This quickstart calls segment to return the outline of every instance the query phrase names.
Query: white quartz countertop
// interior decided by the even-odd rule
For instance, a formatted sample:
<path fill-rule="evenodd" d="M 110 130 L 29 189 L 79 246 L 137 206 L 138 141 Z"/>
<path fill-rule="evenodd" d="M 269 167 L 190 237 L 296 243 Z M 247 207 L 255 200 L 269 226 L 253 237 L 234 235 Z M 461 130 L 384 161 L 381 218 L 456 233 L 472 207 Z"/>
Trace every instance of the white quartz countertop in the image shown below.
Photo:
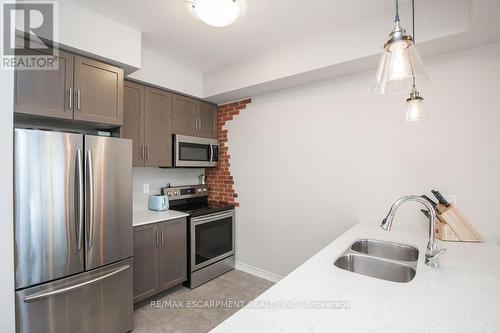
<path fill-rule="evenodd" d="M 165 221 L 175 219 L 189 216 L 190 215 L 185 213 L 172 210 L 168 210 L 160 212 L 149 210 L 145 210 L 141 211 L 137 211 L 133 212 L 133 227 L 137 226 Z"/>
<path fill-rule="evenodd" d="M 377 221 L 357 224 L 257 298 L 252 306 L 247 306 L 215 328 L 213 332 L 391 332 L 500 332 L 500 247 L 493 243 L 467 243 L 439 242 L 439 246 L 448 248 L 448 252 L 440 256 L 440 268 L 432 268 L 424 264 L 424 257 L 427 240 L 427 224 L 410 225 L 404 221 L 395 221 L 390 232 L 382 230 Z M 397 283 L 373 278 L 339 269 L 333 265 L 335 259 L 355 240 L 362 238 L 387 240 L 414 245 L 419 248 L 419 258 L 415 278 L 408 283 Z M 284 304 L 288 301 L 347 301 L 348 309 L 307 309 L 296 306 L 286 309 L 272 308 L 277 304 Z"/>

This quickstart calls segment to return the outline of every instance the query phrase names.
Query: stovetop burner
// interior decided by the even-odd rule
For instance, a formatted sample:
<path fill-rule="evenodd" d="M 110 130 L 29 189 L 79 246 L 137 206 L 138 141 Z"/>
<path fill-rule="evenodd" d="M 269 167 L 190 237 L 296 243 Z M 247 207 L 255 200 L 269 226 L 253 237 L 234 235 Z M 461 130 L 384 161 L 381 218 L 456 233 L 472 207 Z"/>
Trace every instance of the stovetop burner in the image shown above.
<path fill-rule="evenodd" d="M 234 209 L 234 205 L 222 204 L 208 202 L 208 189 L 207 185 L 187 185 L 189 186 L 168 187 L 162 188 L 162 194 L 169 196 L 170 205 L 170 209 L 188 213 L 192 217 L 201 216 Z"/>
<path fill-rule="evenodd" d="M 187 213 L 192 217 L 206 215 L 223 211 L 234 209 L 234 205 L 228 205 L 215 203 L 211 203 L 205 202 L 207 203 L 187 204 L 175 205 L 171 206 L 171 209 Z"/>

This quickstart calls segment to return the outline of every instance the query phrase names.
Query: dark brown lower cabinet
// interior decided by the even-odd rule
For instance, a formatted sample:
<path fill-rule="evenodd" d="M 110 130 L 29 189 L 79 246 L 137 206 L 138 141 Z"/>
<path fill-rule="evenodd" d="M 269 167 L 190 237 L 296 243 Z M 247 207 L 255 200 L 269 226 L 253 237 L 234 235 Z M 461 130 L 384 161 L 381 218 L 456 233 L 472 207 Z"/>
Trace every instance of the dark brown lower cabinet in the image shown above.
<path fill-rule="evenodd" d="M 134 251 L 133 255 L 134 267 L 134 302 L 141 301 L 167 289 L 184 282 L 187 278 L 187 244 L 186 219 L 182 218 L 135 227 L 134 228 Z"/>
<path fill-rule="evenodd" d="M 186 225 L 185 218 L 181 220 L 175 220 L 171 223 L 169 222 L 164 222 L 160 224 L 160 229 L 159 266 L 159 286 L 160 292 L 183 282 L 187 280 L 187 244 Z"/>
<path fill-rule="evenodd" d="M 134 303 L 152 296 L 158 292 L 158 248 L 157 244 L 158 230 L 159 224 L 150 224 L 134 227 L 133 240 L 133 287 Z"/>

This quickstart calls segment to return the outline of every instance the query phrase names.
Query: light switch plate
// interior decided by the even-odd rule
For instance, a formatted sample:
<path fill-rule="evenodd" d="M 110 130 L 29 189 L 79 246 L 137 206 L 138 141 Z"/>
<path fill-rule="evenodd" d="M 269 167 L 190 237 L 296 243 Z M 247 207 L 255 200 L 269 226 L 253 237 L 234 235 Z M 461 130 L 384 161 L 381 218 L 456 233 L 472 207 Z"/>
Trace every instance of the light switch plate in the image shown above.
<path fill-rule="evenodd" d="M 150 185 L 148 184 L 143 184 L 143 193 L 146 194 L 150 192 Z"/>

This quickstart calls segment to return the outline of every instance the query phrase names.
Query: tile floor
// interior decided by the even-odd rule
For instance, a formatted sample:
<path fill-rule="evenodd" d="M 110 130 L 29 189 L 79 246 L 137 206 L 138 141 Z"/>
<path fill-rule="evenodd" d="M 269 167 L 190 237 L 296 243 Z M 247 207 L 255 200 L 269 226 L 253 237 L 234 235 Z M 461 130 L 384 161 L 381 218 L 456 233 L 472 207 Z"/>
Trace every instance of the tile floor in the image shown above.
<path fill-rule="evenodd" d="M 164 333 L 168 332 L 185 333 L 193 333 L 208 332 L 240 309 L 236 307 L 219 305 L 215 302 L 223 300 L 238 301 L 251 301 L 274 284 L 271 282 L 237 270 L 233 270 L 193 290 L 183 288 L 159 299 L 156 306 L 152 306 L 150 303 L 136 310 L 134 314 L 134 320 L 135 328 L 132 333 Z M 204 307 L 195 307 L 194 304 L 199 305 L 212 304 L 212 306 Z"/>

